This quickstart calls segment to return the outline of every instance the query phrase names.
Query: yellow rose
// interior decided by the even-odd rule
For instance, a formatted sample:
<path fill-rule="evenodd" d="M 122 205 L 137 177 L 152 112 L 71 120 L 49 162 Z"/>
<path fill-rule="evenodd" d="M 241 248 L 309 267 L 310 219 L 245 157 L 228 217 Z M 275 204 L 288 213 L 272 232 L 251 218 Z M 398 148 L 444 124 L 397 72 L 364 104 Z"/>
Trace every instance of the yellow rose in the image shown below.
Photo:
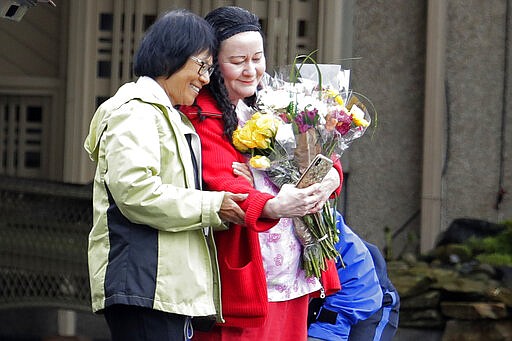
<path fill-rule="evenodd" d="M 365 112 L 355 105 L 353 105 L 350 110 L 350 114 L 355 125 L 361 127 L 368 127 L 369 125 L 369 121 L 368 121 L 364 118 L 365 114 Z"/>
<path fill-rule="evenodd" d="M 262 149 L 266 149 L 270 147 L 277 131 L 280 121 L 271 114 L 263 114 L 257 111 L 245 124 L 243 127 L 238 127 L 233 134 L 233 144 L 237 150 L 245 153 L 254 148 Z"/>
<path fill-rule="evenodd" d="M 251 149 L 256 147 L 256 143 L 253 138 L 253 133 L 250 124 L 247 124 L 239 131 L 238 136 L 239 141 L 243 144 L 248 148 Z"/>
<path fill-rule="evenodd" d="M 239 134 L 241 130 L 241 129 L 239 126 L 233 133 L 233 144 L 237 150 L 238 150 L 243 153 L 248 152 L 249 148 L 241 141 L 240 142 Z"/>
<path fill-rule="evenodd" d="M 252 120 L 247 121 L 243 128 L 246 132 L 247 134 L 251 134 L 254 132 L 258 131 L 258 128 L 256 124 L 256 120 L 250 119 Z"/>
<path fill-rule="evenodd" d="M 255 124 L 259 133 L 266 136 L 267 137 L 274 137 L 277 131 L 278 125 L 278 121 L 270 114 L 261 114 L 263 115 L 258 115 L 258 116 L 255 121 Z"/>
<path fill-rule="evenodd" d="M 260 169 L 264 170 L 270 167 L 270 161 L 268 157 L 259 155 L 255 155 L 257 156 L 252 157 L 249 161 L 250 166 L 256 169 Z"/>
<path fill-rule="evenodd" d="M 270 147 L 271 140 L 264 135 L 259 133 L 260 132 L 253 132 L 252 136 L 252 140 L 255 144 L 257 149 L 266 149 Z"/>

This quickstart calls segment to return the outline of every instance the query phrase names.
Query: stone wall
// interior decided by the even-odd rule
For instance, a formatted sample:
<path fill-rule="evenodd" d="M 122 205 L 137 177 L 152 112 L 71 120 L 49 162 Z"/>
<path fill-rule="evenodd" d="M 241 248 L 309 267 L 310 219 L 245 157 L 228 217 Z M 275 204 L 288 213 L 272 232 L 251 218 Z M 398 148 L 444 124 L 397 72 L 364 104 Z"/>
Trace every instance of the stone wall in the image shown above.
<path fill-rule="evenodd" d="M 420 331 L 430 336 L 438 336 L 431 340 L 453 341 L 461 340 L 470 341 L 486 340 L 491 341 L 512 340 L 512 260 L 512 224 L 502 225 L 476 220 L 461 219 L 453 222 L 441 239 L 436 248 L 419 260 L 413 254 L 407 254 L 399 261 L 392 261 L 388 263 L 389 276 L 401 296 L 400 319 L 399 328 Z M 483 261 L 494 259 L 494 263 Z"/>
<path fill-rule="evenodd" d="M 388 263 L 390 276 L 401 296 L 400 320 L 400 329 L 414 329 L 418 333 L 423 330 L 423 335 L 441 335 L 441 341 L 449 341 L 512 340 L 512 316 L 510 312 L 512 307 L 512 290 L 500 282 L 492 278 L 493 271 L 485 266 L 477 267 L 471 274 L 464 274 L 454 269 L 445 268 L 415 260 L 409 256 L 405 261 L 396 261 Z"/>

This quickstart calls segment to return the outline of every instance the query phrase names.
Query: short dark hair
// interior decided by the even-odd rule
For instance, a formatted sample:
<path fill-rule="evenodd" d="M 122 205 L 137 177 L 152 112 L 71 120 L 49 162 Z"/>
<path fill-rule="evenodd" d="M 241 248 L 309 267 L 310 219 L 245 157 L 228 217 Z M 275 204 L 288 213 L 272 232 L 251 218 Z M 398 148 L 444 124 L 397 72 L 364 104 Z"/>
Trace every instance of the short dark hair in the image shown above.
<path fill-rule="evenodd" d="M 210 25 L 201 17 L 187 10 L 180 9 L 167 12 L 151 25 L 145 34 L 134 57 L 133 71 L 136 76 L 147 76 L 154 79 L 161 76 L 169 77 L 182 67 L 190 56 L 207 50 L 211 56 L 214 52 L 216 44 L 215 35 Z"/>

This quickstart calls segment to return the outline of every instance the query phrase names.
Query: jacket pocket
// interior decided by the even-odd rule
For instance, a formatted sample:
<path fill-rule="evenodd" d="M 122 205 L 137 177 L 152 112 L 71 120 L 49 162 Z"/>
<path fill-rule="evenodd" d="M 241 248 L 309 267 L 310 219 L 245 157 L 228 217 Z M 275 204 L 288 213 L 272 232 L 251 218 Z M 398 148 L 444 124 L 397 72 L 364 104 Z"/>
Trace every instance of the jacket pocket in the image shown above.
<path fill-rule="evenodd" d="M 226 316 L 249 317 L 247 318 L 260 317 L 266 315 L 268 300 L 267 295 L 265 274 L 261 265 L 258 267 L 256 262 L 251 260 L 242 267 L 231 267 L 226 256 L 221 263 L 221 283 L 222 291 L 223 313 Z"/>

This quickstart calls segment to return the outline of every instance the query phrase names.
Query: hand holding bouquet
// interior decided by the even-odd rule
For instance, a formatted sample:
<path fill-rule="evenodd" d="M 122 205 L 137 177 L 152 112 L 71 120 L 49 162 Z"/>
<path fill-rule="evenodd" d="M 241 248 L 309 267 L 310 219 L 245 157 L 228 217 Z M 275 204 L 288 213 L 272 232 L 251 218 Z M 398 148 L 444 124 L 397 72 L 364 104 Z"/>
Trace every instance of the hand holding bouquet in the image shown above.
<path fill-rule="evenodd" d="M 294 63 L 292 81 L 284 81 L 282 76 L 267 79 L 266 86 L 258 93 L 256 108 L 237 107 L 238 115 L 250 118 L 233 133 L 233 144 L 240 152 L 251 154 L 250 167 L 265 170 L 271 181 L 279 187 L 288 183 L 296 184 L 302 174 L 317 154 L 322 154 L 335 162 L 348 147 L 352 141 L 362 136 L 371 123 L 371 119 L 367 109 L 360 99 L 366 97 L 357 95 L 348 88 L 349 70 L 341 70 L 341 66 L 329 65 L 327 76 L 331 81 L 322 83 L 322 65 L 315 64 L 303 64 L 298 65 Z M 328 201 L 322 211 L 299 218 L 294 218 L 295 232 L 303 247 L 303 266 L 308 277 L 313 276 L 320 277 L 321 271 L 326 269 L 326 261 L 340 256 L 334 245 L 339 240 L 335 225 L 335 212 Z M 311 65 L 316 69 L 317 73 L 311 73 L 306 77 L 299 72 L 303 69 L 307 70 Z"/>

